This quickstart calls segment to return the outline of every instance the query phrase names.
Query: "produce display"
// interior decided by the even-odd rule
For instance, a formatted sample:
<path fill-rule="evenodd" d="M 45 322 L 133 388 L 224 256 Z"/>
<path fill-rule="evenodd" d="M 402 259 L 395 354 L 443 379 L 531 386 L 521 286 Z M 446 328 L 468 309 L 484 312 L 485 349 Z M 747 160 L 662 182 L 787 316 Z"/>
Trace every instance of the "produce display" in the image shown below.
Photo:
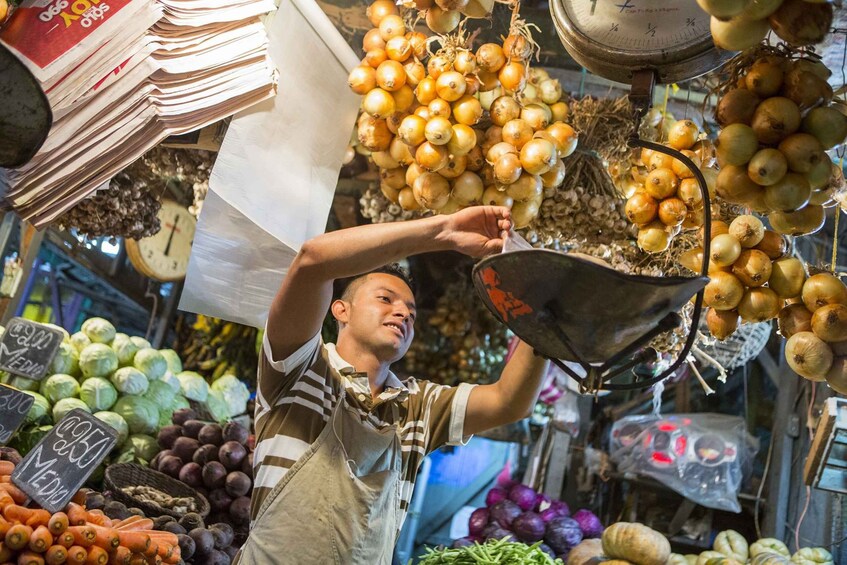
<path fill-rule="evenodd" d="M 492 564 L 563 565 L 563 561 L 552 556 L 541 548 L 541 543 L 529 544 L 502 539 L 488 541 L 482 544 L 478 542 L 469 542 L 458 547 L 434 549 L 429 547 L 417 563 L 421 565 L 475 565 L 481 563 Z"/>
<path fill-rule="evenodd" d="M 183 482 L 208 498 L 212 511 L 209 520 L 226 523 L 239 530 L 245 530 L 249 523 L 250 511 L 250 498 L 253 486 L 252 482 L 253 442 L 248 430 L 236 422 L 229 422 L 224 425 L 198 420 L 196 413 L 189 409 L 180 409 L 173 414 L 172 424 L 161 428 L 158 435 L 158 444 L 162 449 L 150 463 L 150 467 Z"/>
<path fill-rule="evenodd" d="M 189 326 L 185 317 L 178 318 L 176 331 L 178 336 L 174 348 L 182 359 L 185 370 L 201 372 L 209 376 L 212 383 L 226 375 L 233 375 L 244 382 L 255 383 L 258 364 L 258 355 L 255 348 L 258 332 L 256 328 L 198 314 L 195 322 Z"/>

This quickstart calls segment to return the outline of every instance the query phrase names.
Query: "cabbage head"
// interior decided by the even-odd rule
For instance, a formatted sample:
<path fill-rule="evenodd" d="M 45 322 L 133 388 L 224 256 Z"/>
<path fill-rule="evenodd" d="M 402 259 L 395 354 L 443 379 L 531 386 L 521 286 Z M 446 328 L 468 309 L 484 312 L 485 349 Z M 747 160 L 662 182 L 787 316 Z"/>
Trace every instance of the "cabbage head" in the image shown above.
<path fill-rule="evenodd" d="M 133 364 L 135 368 L 141 371 L 151 380 L 157 380 L 161 378 L 169 368 L 163 355 L 157 350 L 150 348 L 145 348 L 138 351 L 135 356 Z"/>
<path fill-rule="evenodd" d="M 120 393 L 127 395 L 135 395 L 140 396 L 147 392 L 149 386 L 149 382 L 145 374 L 138 370 L 132 367 L 125 367 L 117 370 L 111 377 L 111 381 Z"/>
<path fill-rule="evenodd" d="M 203 403 L 212 419 L 217 422 L 222 423 L 228 421 L 231 417 L 227 403 L 223 395 L 220 391 L 210 389 L 207 395 L 206 402 Z"/>
<path fill-rule="evenodd" d="M 165 358 L 169 371 L 175 375 L 183 371 L 183 368 L 181 360 L 176 352 L 172 349 L 162 349 L 158 351 Z"/>
<path fill-rule="evenodd" d="M 86 403 L 79 399 L 75 398 L 66 398 L 58 401 L 53 407 L 52 413 L 54 423 L 59 423 L 62 418 L 70 411 L 79 408 L 91 414 L 91 410 Z"/>
<path fill-rule="evenodd" d="M 82 332 L 86 334 L 93 343 L 109 344 L 114 340 L 116 333 L 116 329 L 109 321 L 102 318 L 95 317 L 86 320 L 81 327 Z"/>
<path fill-rule="evenodd" d="M 16 376 L 11 376 L 8 384 L 13 387 L 19 390 L 24 391 L 38 391 L 40 387 L 40 382 L 35 380 L 24 377 Z"/>
<path fill-rule="evenodd" d="M 129 338 L 139 349 L 143 349 L 152 348 L 151 343 L 144 338 L 137 336 L 133 336 Z"/>
<path fill-rule="evenodd" d="M 87 404 L 92 411 L 102 411 L 109 410 L 117 400 L 118 395 L 117 391 L 109 381 L 101 377 L 93 377 L 83 382 L 80 388 L 80 399 Z"/>
<path fill-rule="evenodd" d="M 181 409 L 186 409 L 191 408 L 190 403 L 187 398 L 180 394 L 176 394 L 174 398 L 172 406 L 174 412 Z"/>
<path fill-rule="evenodd" d="M 148 463 L 152 460 L 161 449 L 158 444 L 156 438 L 143 434 L 134 434 L 129 436 L 129 443 L 133 446 L 135 457 L 143 460 Z"/>
<path fill-rule="evenodd" d="M 167 384 L 171 389 L 174 393 L 181 393 L 181 385 L 179 380 L 172 371 L 167 371 L 160 380 L 162 382 Z"/>
<path fill-rule="evenodd" d="M 155 404 L 159 409 L 172 407 L 174 396 L 174 394 L 170 386 L 166 383 L 162 381 L 150 381 L 147 392 L 142 396 Z"/>
<path fill-rule="evenodd" d="M 87 346 L 91 345 L 92 342 L 88 336 L 84 333 L 80 331 L 72 335 L 70 339 L 70 343 L 80 354 Z"/>
<path fill-rule="evenodd" d="M 38 393 L 29 391 L 25 391 L 25 393 L 33 397 L 34 401 L 27 414 L 24 421 L 28 424 L 38 424 L 44 422 L 52 422 L 51 406 L 49 401 L 42 395 Z"/>
<path fill-rule="evenodd" d="M 209 388 L 204 378 L 196 372 L 185 371 L 176 375 L 180 382 L 183 395 L 187 398 L 199 402 L 205 402 L 208 395 Z"/>
<path fill-rule="evenodd" d="M 114 340 L 112 344 L 112 348 L 117 355 L 119 366 L 123 367 L 128 366 L 132 366 L 136 353 L 140 350 L 128 337 L 123 340 Z"/>
<path fill-rule="evenodd" d="M 111 344 L 114 345 L 117 343 L 124 341 L 128 341 L 130 338 L 127 333 L 117 332 L 114 337 Z"/>
<path fill-rule="evenodd" d="M 122 416 L 127 423 L 131 434 L 150 434 L 155 433 L 159 422 L 159 416 L 157 407 L 148 399 L 138 396 L 125 396 L 118 399 L 112 410 Z"/>
<path fill-rule="evenodd" d="M 77 380 L 67 374 L 55 374 L 40 382 L 40 393 L 53 405 L 63 398 L 73 398 L 78 397 L 80 388 Z"/>
<path fill-rule="evenodd" d="M 118 433 L 118 438 L 116 448 L 124 444 L 129 435 L 129 429 L 127 424 L 123 417 L 114 412 L 108 411 L 98 411 L 92 415 L 115 429 Z"/>
<path fill-rule="evenodd" d="M 44 325 L 52 329 L 58 330 L 62 333 L 63 337 L 63 343 L 70 343 L 70 335 L 68 331 L 64 328 L 55 324 L 49 323 L 44 323 Z"/>
<path fill-rule="evenodd" d="M 232 375 L 224 375 L 213 383 L 210 388 L 214 391 L 219 391 L 227 403 L 229 415 L 233 417 L 247 412 L 247 405 L 250 395 L 249 390 L 245 384 L 236 377 Z"/>
<path fill-rule="evenodd" d="M 118 368 L 118 360 L 116 355 L 112 349 L 107 345 L 100 343 L 92 343 L 81 352 L 79 363 L 84 378 L 97 377 L 106 377 Z"/>
<path fill-rule="evenodd" d="M 48 374 L 53 374 L 60 373 L 73 375 L 73 373 L 79 371 L 79 354 L 73 346 L 68 343 L 62 343 L 59 348 L 48 369 Z"/>

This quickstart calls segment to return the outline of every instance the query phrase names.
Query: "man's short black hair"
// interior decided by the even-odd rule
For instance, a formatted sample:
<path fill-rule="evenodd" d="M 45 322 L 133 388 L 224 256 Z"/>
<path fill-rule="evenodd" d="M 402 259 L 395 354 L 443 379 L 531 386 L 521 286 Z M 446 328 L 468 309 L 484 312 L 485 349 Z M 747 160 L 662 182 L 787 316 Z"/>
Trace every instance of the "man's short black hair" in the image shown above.
<path fill-rule="evenodd" d="M 391 275 L 401 279 L 412 291 L 413 297 L 416 293 L 416 288 L 413 280 L 409 272 L 397 263 L 391 263 L 360 275 L 337 280 L 335 295 L 338 299 L 349 301 L 358 286 L 357 282 L 372 274 L 382 273 Z"/>

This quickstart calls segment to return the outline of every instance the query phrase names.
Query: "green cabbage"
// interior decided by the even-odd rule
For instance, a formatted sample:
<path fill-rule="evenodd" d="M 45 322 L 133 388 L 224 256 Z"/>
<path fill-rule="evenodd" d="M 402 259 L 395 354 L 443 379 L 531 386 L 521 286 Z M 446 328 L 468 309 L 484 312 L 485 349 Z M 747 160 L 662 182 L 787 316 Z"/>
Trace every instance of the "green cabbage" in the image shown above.
<path fill-rule="evenodd" d="M 95 317 L 87 320 L 82 324 L 81 329 L 90 339 L 94 343 L 108 344 L 112 342 L 116 334 L 116 329 L 110 322 L 102 318 Z"/>
<path fill-rule="evenodd" d="M 199 402 L 205 402 L 208 395 L 209 389 L 208 385 L 203 377 L 195 372 L 185 371 L 178 374 L 177 377 L 180 382 L 183 395 L 187 398 Z"/>
<path fill-rule="evenodd" d="M 80 388 L 77 380 L 67 374 L 55 374 L 42 381 L 40 385 L 40 393 L 52 404 L 54 404 L 63 398 L 71 398 L 78 397 Z"/>
<path fill-rule="evenodd" d="M 92 343 L 81 352 L 79 363 L 84 378 L 97 377 L 106 377 L 118 368 L 118 360 L 116 355 L 112 349 L 107 345 L 100 343 Z"/>
<path fill-rule="evenodd" d="M 135 356 L 139 349 L 128 337 L 126 339 L 120 340 L 114 340 L 112 344 L 112 348 L 117 355 L 119 366 L 123 367 L 126 366 L 132 366 Z"/>
<path fill-rule="evenodd" d="M 112 410 L 123 417 L 126 421 L 132 434 L 151 434 L 156 431 L 159 421 L 159 416 L 157 407 L 152 402 L 145 398 L 138 396 L 125 396 L 118 399 Z"/>
<path fill-rule="evenodd" d="M 9 385 L 19 390 L 24 391 L 38 391 L 40 387 L 40 382 L 35 380 L 24 377 L 16 376 L 11 376 L 11 378 L 9 381 Z"/>
<path fill-rule="evenodd" d="M 211 390 L 221 392 L 225 401 L 227 402 L 229 415 L 232 417 L 245 413 L 247 409 L 247 403 L 250 396 L 250 392 L 246 385 L 233 375 L 224 375 L 211 385 Z"/>
<path fill-rule="evenodd" d="M 170 386 L 166 383 L 162 381 L 150 381 L 147 392 L 142 396 L 155 404 L 160 409 L 165 408 L 169 408 L 173 403 L 174 394 Z"/>
<path fill-rule="evenodd" d="M 33 397 L 34 401 L 27 414 L 24 421 L 29 424 L 38 424 L 44 422 L 51 422 L 52 415 L 50 402 L 42 395 L 38 393 L 29 391 L 25 391 L 25 393 Z"/>
<path fill-rule="evenodd" d="M 100 411 L 93 414 L 94 416 L 115 429 L 118 433 L 118 441 L 115 447 L 120 447 L 127 439 L 129 435 L 129 429 L 127 424 L 123 417 L 114 412 L 108 411 Z"/>
<path fill-rule="evenodd" d="M 190 402 L 182 394 L 176 394 L 172 406 L 174 412 L 181 409 L 186 409 L 191 408 Z"/>
<path fill-rule="evenodd" d="M 143 372 L 150 380 L 157 380 L 161 378 L 169 368 L 164 356 L 157 350 L 150 348 L 145 348 L 138 351 L 135 356 L 133 364 L 136 368 Z"/>
<path fill-rule="evenodd" d="M 133 336 L 129 338 L 139 349 L 143 349 L 152 348 L 151 343 L 144 338 L 137 336 Z"/>
<path fill-rule="evenodd" d="M 72 335 L 70 339 L 70 343 L 77 351 L 81 353 L 83 349 L 92 344 L 92 342 L 88 336 L 84 333 L 80 331 Z"/>
<path fill-rule="evenodd" d="M 148 435 L 142 434 L 129 435 L 129 441 L 133 448 L 137 458 L 148 462 L 152 460 L 161 449 L 158 444 L 156 439 Z"/>
<path fill-rule="evenodd" d="M 128 395 L 142 395 L 147 392 L 149 386 L 149 382 L 145 374 L 138 370 L 132 367 L 123 367 L 114 372 L 110 380 L 120 393 Z"/>
<path fill-rule="evenodd" d="M 166 360 L 169 371 L 175 375 L 183 371 L 183 368 L 181 360 L 176 352 L 172 349 L 162 349 L 158 351 L 160 352 Z"/>
<path fill-rule="evenodd" d="M 9 446 L 17 450 L 23 456 L 30 452 L 35 446 L 39 442 L 48 434 L 53 427 L 52 425 L 41 425 L 39 426 L 34 426 L 19 430 L 11 439 Z"/>
<path fill-rule="evenodd" d="M 179 393 L 181 390 L 181 385 L 179 380 L 172 371 L 167 371 L 160 380 L 162 382 L 168 384 L 171 389 L 173 393 Z"/>
<path fill-rule="evenodd" d="M 52 413 L 54 423 L 59 423 L 62 418 L 70 411 L 78 408 L 83 410 L 86 412 L 91 413 L 90 409 L 86 403 L 79 399 L 75 398 L 66 398 L 58 401 L 53 407 Z"/>
<path fill-rule="evenodd" d="M 204 404 L 209 414 L 214 421 L 221 423 L 228 421 L 232 415 L 230 414 L 228 405 L 222 392 L 210 389 Z"/>
<path fill-rule="evenodd" d="M 129 341 L 130 337 L 125 333 L 119 332 L 117 332 L 114 337 L 112 341 L 113 346 L 117 343 L 124 341 Z"/>
<path fill-rule="evenodd" d="M 114 386 L 107 380 L 101 377 L 93 377 L 84 381 L 80 388 L 80 399 L 86 403 L 93 411 L 102 411 L 109 410 L 117 400 L 118 394 Z"/>
<path fill-rule="evenodd" d="M 48 369 L 48 374 L 54 374 L 58 373 L 67 374 L 72 374 L 80 369 L 78 362 L 79 354 L 73 346 L 68 343 L 62 343 L 59 348 Z"/>

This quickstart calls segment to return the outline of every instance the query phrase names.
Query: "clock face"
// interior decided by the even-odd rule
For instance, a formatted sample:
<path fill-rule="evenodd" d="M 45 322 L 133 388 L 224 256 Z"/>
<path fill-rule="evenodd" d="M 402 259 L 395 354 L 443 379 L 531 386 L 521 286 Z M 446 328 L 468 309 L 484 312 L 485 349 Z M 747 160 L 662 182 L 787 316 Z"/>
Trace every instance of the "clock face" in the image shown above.
<path fill-rule="evenodd" d="M 186 273 L 196 226 L 196 219 L 187 209 L 172 201 L 164 200 L 158 215 L 161 223 L 161 229 L 156 235 L 136 241 L 127 241 L 127 249 L 130 259 L 143 274 L 162 281 L 174 281 L 183 279 Z"/>

